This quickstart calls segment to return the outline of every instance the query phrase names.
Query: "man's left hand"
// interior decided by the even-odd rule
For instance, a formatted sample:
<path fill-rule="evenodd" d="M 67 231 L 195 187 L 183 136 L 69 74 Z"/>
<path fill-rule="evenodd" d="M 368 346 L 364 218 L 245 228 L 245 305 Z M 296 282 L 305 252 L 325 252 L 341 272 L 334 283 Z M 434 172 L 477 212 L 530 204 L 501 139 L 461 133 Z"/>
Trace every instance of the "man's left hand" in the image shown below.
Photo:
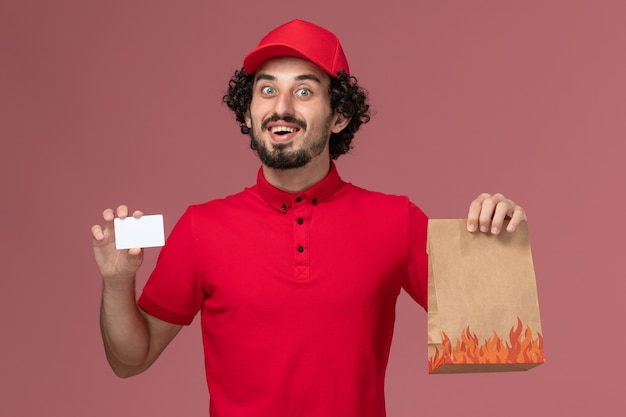
<path fill-rule="evenodd" d="M 471 232 L 480 231 L 485 233 L 491 231 L 492 234 L 498 234 L 501 232 L 505 219 L 510 219 L 506 228 L 507 232 L 514 232 L 520 223 L 526 220 L 526 214 L 523 208 L 501 194 L 497 193 L 492 195 L 484 192 L 471 202 L 468 215 L 467 224 L 467 229 Z"/>

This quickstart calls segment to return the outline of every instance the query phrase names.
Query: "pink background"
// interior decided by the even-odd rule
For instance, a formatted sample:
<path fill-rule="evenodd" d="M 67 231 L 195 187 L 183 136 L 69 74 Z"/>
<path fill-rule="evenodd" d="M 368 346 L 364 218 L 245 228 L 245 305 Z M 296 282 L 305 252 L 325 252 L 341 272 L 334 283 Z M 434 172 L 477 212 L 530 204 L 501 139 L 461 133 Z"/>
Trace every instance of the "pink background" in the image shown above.
<path fill-rule="evenodd" d="M 2 239 L 0 294 L 0 416 L 206 416 L 207 399 L 198 322 L 183 331 L 148 373 L 129 380 L 116 379 L 106 364 L 98 328 L 100 283 L 92 258 L 89 230 L 104 208 L 124 202 L 147 213 L 164 213 L 167 232 L 188 205 L 234 193 L 253 182 L 259 165 L 221 100 L 228 78 L 266 30 L 297 16 L 331 28 L 341 37 L 354 73 L 369 91 L 375 117 L 358 135 L 353 155 L 341 157 L 338 165 L 344 179 L 365 187 L 409 196 L 433 218 L 465 217 L 468 202 L 479 192 L 505 192 L 528 210 L 548 363 L 526 373 L 429 376 L 426 371 L 426 316 L 404 293 L 399 301 L 397 327 L 388 370 L 387 391 L 388 415 L 393 417 L 470 415 L 545 416 L 620 415 L 624 405 L 625 289 L 624 245 L 626 104 L 626 3 L 622 1 L 404 1 L 322 0 L 314 2 L 278 1 L 3 1 L 0 5 L 0 235 Z M 139 276 L 142 284 L 156 259 L 157 250 L 151 249 Z"/>

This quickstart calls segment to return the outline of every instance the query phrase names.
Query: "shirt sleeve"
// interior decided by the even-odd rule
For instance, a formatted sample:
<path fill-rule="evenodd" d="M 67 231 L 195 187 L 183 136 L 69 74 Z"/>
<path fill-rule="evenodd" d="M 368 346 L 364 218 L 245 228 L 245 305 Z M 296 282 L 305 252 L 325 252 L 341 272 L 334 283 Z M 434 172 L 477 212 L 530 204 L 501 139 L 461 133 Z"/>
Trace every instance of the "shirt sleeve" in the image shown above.
<path fill-rule="evenodd" d="M 427 240 L 428 218 L 422 210 L 414 204 L 409 202 L 409 214 L 408 249 L 407 278 L 403 286 L 406 292 L 419 304 L 426 310 L 427 306 L 428 272 L 428 257 L 426 248 Z"/>
<path fill-rule="evenodd" d="M 196 267 L 196 242 L 193 215 L 190 207 L 175 225 L 159 255 L 155 268 L 151 274 L 138 300 L 139 306 L 150 315 L 165 321 L 175 324 L 186 325 L 190 324 L 202 305 L 205 296 Z"/>

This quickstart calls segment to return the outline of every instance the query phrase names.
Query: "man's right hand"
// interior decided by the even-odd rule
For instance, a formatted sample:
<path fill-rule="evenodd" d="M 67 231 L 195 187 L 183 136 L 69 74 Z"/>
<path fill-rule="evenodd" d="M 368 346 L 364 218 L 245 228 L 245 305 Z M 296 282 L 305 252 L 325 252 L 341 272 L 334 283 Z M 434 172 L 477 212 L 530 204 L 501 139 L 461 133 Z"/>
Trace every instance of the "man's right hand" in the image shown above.
<path fill-rule="evenodd" d="M 93 247 L 95 260 L 102 278 L 108 281 L 132 281 L 143 260 L 143 251 L 140 247 L 127 250 L 117 250 L 115 244 L 114 219 L 116 216 L 120 218 L 128 217 L 129 213 L 129 208 L 125 205 L 120 205 L 117 210 L 107 209 L 103 211 L 104 227 L 97 225 L 92 226 L 91 231 L 93 239 Z M 132 217 L 140 217 L 144 214 L 140 211 L 133 211 Z"/>
<path fill-rule="evenodd" d="M 114 372 L 121 377 L 128 377 L 142 372 L 150 366 L 180 330 L 182 326 L 169 323 L 152 316 L 140 309 L 136 303 L 135 290 L 135 275 L 143 260 L 143 249 L 117 250 L 115 244 L 114 217 L 124 218 L 129 216 L 128 206 L 122 205 L 115 210 L 107 209 L 103 211 L 104 227 L 95 224 L 91 229 L 95 260 L 103 279 L 102 302 L 100 316 L 101 332 L 107 358 Z M 134 211 L 131 216 L 139 217 L 144 214 L 139 211 Z"/>

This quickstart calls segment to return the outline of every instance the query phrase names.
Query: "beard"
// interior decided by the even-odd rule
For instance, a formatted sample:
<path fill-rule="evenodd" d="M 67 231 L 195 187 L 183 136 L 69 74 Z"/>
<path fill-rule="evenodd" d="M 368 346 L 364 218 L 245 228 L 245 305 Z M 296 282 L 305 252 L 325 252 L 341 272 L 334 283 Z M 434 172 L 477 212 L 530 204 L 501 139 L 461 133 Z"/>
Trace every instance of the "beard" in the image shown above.
<path fill-rule="evenodd" d="M 324 125 L 322 130 L 318 132 L 308 132 L 306 129 L 306 122 L 294 118 L 289 116 L 282 116 L 274 115 L 262 123 L 262 128 L 258 131 L 253 124 L 250 134 L 251 139 L 250 146 L 255 152 L 263 164 L 270 168 L 281 170 L 286 170 L 304 167 L 314 158 L 318 156 L 325 150 L 329 137 L 330 120 Z M 295 123 L 300 126 L 301 132 L 305 133 L 305 137 L 301 147 L 295 150 L 290 149 L 294 143 L 274 143 L 266 144 L 260 137 L 262 131 L 266 130 L 266 127 L 269 122 L 280 120 L 290 123 Z M 307 138 L 306 135 L 313 135 Z"/>

